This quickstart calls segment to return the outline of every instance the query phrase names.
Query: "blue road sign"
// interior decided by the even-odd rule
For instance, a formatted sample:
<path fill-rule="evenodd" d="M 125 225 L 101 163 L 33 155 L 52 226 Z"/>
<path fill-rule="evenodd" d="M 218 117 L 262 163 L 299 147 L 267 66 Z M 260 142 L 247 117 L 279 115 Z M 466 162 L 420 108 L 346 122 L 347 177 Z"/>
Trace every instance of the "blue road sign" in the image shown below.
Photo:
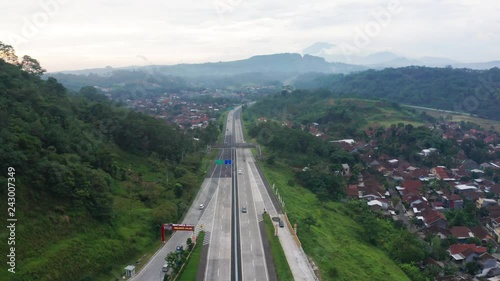
<path fill-rule="evenodd" d="M 231 164 L 231 160 L 227 159 L 226 158 L 225 163 L 226 165 L 230 165 Z"/>

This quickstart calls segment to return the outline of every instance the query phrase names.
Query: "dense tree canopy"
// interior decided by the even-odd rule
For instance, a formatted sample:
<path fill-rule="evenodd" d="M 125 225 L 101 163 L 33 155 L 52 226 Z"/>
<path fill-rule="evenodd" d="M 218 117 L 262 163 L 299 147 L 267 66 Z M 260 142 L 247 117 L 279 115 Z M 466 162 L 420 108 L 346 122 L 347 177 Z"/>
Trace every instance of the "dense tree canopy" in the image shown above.
<path fill-rule="evenodd" d="M 198 151 L 207 143 L 215 140 L 220 132 L 217 125 L 211 123 L 207 131 L 200 129 L 195 132 L 183 132 L 161 120 L 117 106 L 100 94 L 92 87 L 84 87 L 78 92 L 70 92 L 53 78 L 40 79 L 42 69 L 36 60 L 25 56 L 21 64 L 8 62 L 0 58 L 0 170 L 6 172 L 8 167 L 15 167 L 16 173 L 18 216 L 29 223 L 23 223 L 23 227 L 18 229 L 17 235 L 24 243 L 17 248 L 19 270 L 13 280 L 75 280 L 76 275 L 88 274 L 88 279 L 112 270 L 112 266 L 130 259 L 156 238 L 160 224 L 168 221 L 175 222 L 182 217 L 194 195 L 199 184 L 197 175 L 201 162 L 201 155 Z M 126 201 L 131 213 L 138 212 L 146 216 L 128 216 L 121 205 Z M 7 198 L 7 189 L 0 190 L 0 197 Z M 6 252 L 6 242 L 0 249 Z M 10 52 L 10 48 L 3 46 L 5 52 Z M 0 231 L 1 236 L 6 235 L 5 229 Z M 147 180 L 152 174 L 158 177 Z M 2 208 L 7 201 L 1 201 Z M 144 226 L 137 230 L 137 225 Z M 4 179 L 5 173 L 0 178 Z"/>
<path fill-rule="evenodd" d="M 305 75 L 295 80 L 295 87 L 302 89 L 313 89 L 322 88 L 330 90 L 338 97 L 354 97 L 374 99 L 384 99 L 401 103 L 433 108 L 464 112 L 492 119 L 500 120 L 500 115 L 498 109 L 500 105 L 500 93 L 499 89 L 500 77 L 500 68 L 495 68 L 488 70 L 457 69 L 449 68 L 435 68 L 410 66 L 401 68 L 389 68 L 381 70 L 369 70 L 346 75 L 340 74 L 326 75 L 322 74 L 312 75 Z"/>

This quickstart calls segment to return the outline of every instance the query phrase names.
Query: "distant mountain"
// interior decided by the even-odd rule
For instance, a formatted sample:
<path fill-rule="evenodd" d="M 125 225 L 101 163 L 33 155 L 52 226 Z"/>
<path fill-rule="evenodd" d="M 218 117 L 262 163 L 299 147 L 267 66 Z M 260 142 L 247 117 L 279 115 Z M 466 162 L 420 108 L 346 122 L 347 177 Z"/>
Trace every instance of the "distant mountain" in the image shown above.
<path fill-rule="evenodd" d="M 417 66 L 442 67 L 451 66 L 457 68 L 466 68 L 487 70 L 496 67 L 500 67 L 500 61 L 496 61 L 477 63 L 464 63 L 446 58 L 432 57 L 410 58 L 398 55 L 388 51 L 380 52 L 365 56 L 346 54 L 343 53 L 341 48 L 335 45 L 325 42 L 317 42 L 308 47 L 303 50 L 304 54 L 317 56 L 321 57 L 330 62 L 335 62 L 346 63 L 365 66 L 369 68 L 380 69 L 391 67 L 402 67 L 414 65 Z"/>
<path fill-rule="evenodd" d="M 178 92 L 182 90 L 188 90 L 208 88 L 237 88 L 247 85 L 264 85 L 273 88 L 287 83 L 302 74 L 314 72 L 314 73 L 331 74 L 348 73 L 368 69 L 365 67 L 341 63 L 331 63 L 320 57 L 290 53 L 254 56 L 248 59 L 225 62 L 216 62 L 197 64 L 134 66 L 115 68 L 110 67 L 51 73 L 45 75 L 55 78 L 70 89 L 77 90 L 84 86 L 97 86 L 115 92 L 120 93 L 121 97 L 125 97 L 130 99 L 169 92 Z"/>
<path fill-rule="evenodd" d="M 226 62 L 214 62 L 198 64 L 156 65 L 158 66 L 153 66 L 155 71 L 161 72 L 162 74 L 183 77 L 225 76 L 230 76 L 248 73 L 261 73 L 269 75 L 270 78 L 276 80 L 284 80 L 299 74 L 310 72 L 331 73 L 348 73 L 366 69 L 365 67 L 342 63 L 335 63 L 327 62 L 324 58 L 310 55 L 303 55 L 295 53 L 284 53 L 282 54 L 260 55 L 246 59 Z M 105 75 L 117 69 L 110 67 L 102 68 L 72 71 L 62 71 L 58 73 L 85 75 L 92 73 L 100 75 Z M 141 70 L 148 68 L 152 68 L 152 66 L 140 67 L 133 66 L 124 68 L 116 68 L 118 69 Z"/>
<path fill-rule="evenodd" d="M 490 61 L 492 62 L 473 63 L 459 63 L 452 66 L 459 68 L 459 67 L 462 68 L 481 69 L 487 69 L 496 68 L 494 67 L 500 68 L 500 61 Z"/>

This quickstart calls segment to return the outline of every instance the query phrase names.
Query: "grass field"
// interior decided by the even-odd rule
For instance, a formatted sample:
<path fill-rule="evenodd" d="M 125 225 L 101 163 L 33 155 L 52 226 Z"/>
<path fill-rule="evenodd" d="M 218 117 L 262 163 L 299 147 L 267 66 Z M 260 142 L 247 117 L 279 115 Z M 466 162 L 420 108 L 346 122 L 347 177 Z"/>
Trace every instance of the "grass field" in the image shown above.
<path fill-rule="evenodd" d="M 434 109 L 430 109 L 414 108 L 419 113 L 423 111 L 429 115 L 436 118 L 444 117 L 442 118 L 452 117 L 448 121 L 457 122 L 463 121 L 465 122 L 469 121 L 475 123 L 479 125 L 484 129 L 489 130 L 492 126 L 496 132 L 500 132 L 500 121 L 485 119 L 481 118 L 458 113 L 444 112 L 442 110 Z"/>
<path fill-rule="evenodd" d="M 298 234 L 307 255 L 311 257 L 319 268 L 322 280 L 348 281 L 359 280 L 403 281 L 409 279 L 393 261 L 382 251 L 363 242 L 359 235 L 361 228 L 357 223 L 343 213 L 342 203 L 333 202 L 322 204 L 317 200 L 316 196 L 306 189 L 297 185 L 293 187 L 287 185 L 288 179 L 294 176 L 287 166 L 277 164 L 270 166 L 261 162 L 260 164 L 270 184 L 275 183 L 281 195 L 284 199 L 287 213 L 292 224 L 298 223 Z M 301 229 L 307 227 L 302 223 L 307 218 L 316 222 L 307 229 Z"/>
<path fill-rule="evenodd" d="M 266 229 L 266 233 L 269 240 L 274 263 L 278 277 L 278 280 L 281 281 L 293 280 L 293 275 L 290 268 L 288 263 L 284 252 L 278 237 L 274 235 L 274 225 L 269 215 L 265 215 L 264 220 Z"/>
<path fill-rule="evenodd" d="M 203 246 L 203 240 L 205 236 L 205 232 L 201 231 L 198 236 L 196 240 L 196 245 L 188 261 L 184 270 L 177 280 L 178 281 L 191 281 L 196 280 L 197 273 L 199 265 L 201 253 Z"/>

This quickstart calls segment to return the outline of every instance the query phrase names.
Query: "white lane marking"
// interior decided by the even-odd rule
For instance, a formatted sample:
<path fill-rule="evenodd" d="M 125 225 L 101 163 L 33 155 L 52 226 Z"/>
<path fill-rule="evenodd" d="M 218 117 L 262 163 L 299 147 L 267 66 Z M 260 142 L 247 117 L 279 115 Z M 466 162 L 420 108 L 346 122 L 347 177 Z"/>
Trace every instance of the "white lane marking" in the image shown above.
<path fill-rule="evenodd" d="M 211 241 L 214 237 L 213 232 L 214 234 L 214 224 L 217 211 L 217 205 L 219 191 L 220 179 L 220 170 L 219 172 L 219 177 L 217 180 L 217 186 L 215 190 L 215 200 L 214 202 L 215 206 L 212 220 L 211 231 L 210 233 L 212 234 L 210 238 Z M 207 256 L 207 265 L 205 271 L 205 280 L 207 279 L 208 275 L 210 260 L 210 254 L 212 246 L 209 245 Z"/>
<path fill-rule="evenodd" d="M 250 187 L 251 194 L 254 199 L 253 201 L 254 209 L 257 210 L 256 203 L 256 199 L 263 203 L 265 209 L 265 201 L 264 201 L 262 193 L 261 193 L 255 177 L 259 179 L 262 183 L 262 177 L 261 179 L 260 174 L 256 173 L 256 177 L 252 170 L 251 169 L 250 164 L 247 164 L 248 169 L 251 174 L 254 178 L 253 186 L 251 182 Z M 265 254 L 263 246 L 263 242 L 261 236 L 257 234 L 257 239 L 260 246 L 257 251 L 262 253 L 262 260 L 266 278 L 265 280 L 269 280 L 269 275 L 268 270 L 265 259 Z M 258 226 L 258 215 L 256 210 L 254 213 L 257 224 Z M 274 210 L 274 206 L 272 203 L 271 205 Z M 250 182 L 253 179 L 251 178 L 250 178 Z"/>
<path fill-rule="evenodd" d="M 218 268 L 217 272 L 217 276 L 221 275 L 220 274 L 219 270 L 220 272 L 220 268 Z"/>
<path fill-rule="evenodd" d="M 250 247 L 251 251 L 253 251 L 253 244 L 251 242 Z"/>

